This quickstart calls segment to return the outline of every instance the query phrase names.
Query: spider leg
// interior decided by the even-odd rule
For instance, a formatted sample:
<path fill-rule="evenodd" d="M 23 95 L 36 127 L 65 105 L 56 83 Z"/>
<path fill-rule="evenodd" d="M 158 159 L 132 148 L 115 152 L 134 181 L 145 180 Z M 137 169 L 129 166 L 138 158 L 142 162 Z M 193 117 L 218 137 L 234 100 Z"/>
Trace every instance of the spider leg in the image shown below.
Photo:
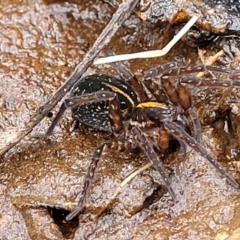
<path fill-rule="evenodd" d="M 137 94 L 139 98 L 139 102 L 145 102 L 149 99 L 147 95 L 143 85 L 142 84 L 128 68 L 121 62 L 113 62 L 111 64 L 116 73 L 118 74 L 120 78 L 128 83 L 133 87 Z M 108 50 L 107 55 L 110 56 L 116 55 L 113 51 L 109 51 Z"/>
<path fill-rule="evenodd" d="M 192 101 L 191 96 L 189 91 L 185 85 L 181 84 L 181 78 L 178 83 L 177 89 L 179 97 L 179 103 L 183 109 L 185 113 L 185 115 L 189 115 L 193 124 L 194 133 L 194 137 L 199 143 L 201 139 L 202 128 L 201 130 L 201 125 L 200 121 L 196 112 L 192 107 Z"/>
<path fill-rule="evenodd" d="M 201 124 L 198 118 L 196 112 L 192 108 L 191 98 L 189 93 L 185 85 L 203 86 L 216 87 L 240 87 L 240 80 L 234 80 L 227 79 L 223 80 L 219 79 L 203 79 L 192 76 L 186 74 L 191 74 L 195 73 L 208 71 L 215 72 L 223 73 L 229 75 L 231 79 L 232 77 L 239 78 L 240 74 L 240 70 L 231 70 L 213 66 L 203 65 L 183 67 L 178 67 L 174 63 L 167 65 L 157 67 L 150 70 L 146 73 L 145 78 L 148 79 L 160 75 L 161 81 L 162 86 L 170 100 L 175 106 L 179 104 L 190 117 L 193 123 L 194 129 L 194 138 L 199 142 L 201 138 Z M 178 91 L 176 92 L 174 85 L 170 81 L 171 76 L 182 76 L 179 81 L 178 82 Z M 149 89 L 157 89 L 157 83 L 148 84 Z M 188 75 L 184 77 L 183 75 Z"/>
<path fill-rule="evenodd" d="M 117 136 L 122 132 L 124 128 L 122 120 L 122 116 L 120 106 L 119 100 L 116 94 L 115 97 L 113 99 L 109 100 L 109 118 L 111 126 L 112 132 Z"/>
<path fill-rule="evenodd" d="M 69 214 L 66 216 L 66 220 L 68 221 L 72 219 L 76 216 L 81 212 L 83 211 L 84 207 L 84 205 L 89 194 L 90 187 L 93 179 L 94 177 L 95 171 L 97 167 L 99 161 L 101 157 L 103 152 L 107 146 L 106 142 L 105 144 L 100 145 L 95 151 L 92 157 L 92 159 L 89 165 L 86 176 L 84 180 L 83 189 L 81 193 L 81 195 L 76 208 Z"/>
<path fill-rule="evenodd" d="M 194 133 L 194 139 L 198 140 L 196 141 L 199 142 L 200 142 L 201 138 L 202 132 L 201 124 L 196 112 L 196 111 L 193 110 L 193 108 L 189 108 L 187 112 L 188 112 L 191 119 L 193 123 Z"/>
<path fill-rule="evenodd" d="M 144 82 L 144 84 L 147 88 L 152 94 L 156 99 L 159 102 L 165 102 L 167 99 L 167 97 L 162 88 L 160 88 L 158 83 L 152 80 L 152 78 L 153 78 L 160 75 L 161 77 L 162 75 L 162 73 L 167 69 L 177 68 L 177 63 L 173 62 L 174 63 L 168 63 L 151 69 L 145 74 L 143 82 Z M 178 99 L 177 97 L 176 99 Z M 174 90 L 175 92 L 175 89 Z"/>
<path fill-rule="evenodd" d="M 224 177 L 236 188 L 240 187 L 239 186 L 239 185 L 231 176 L 227 174 L 223 168 L 210 154 L 206 149 L 202 146 L 192 137 L 179 127 L 176 123 L 172 122 L 166 122 L 165 124 L 164 122 L 164 127 L 169 131 L 170 131 L 173 136 L 180 141 L 181 141 L 188 145 L 201 156 L 208 160 L 217 170 L 220 174 Z"/>
<path fill-rule="evenodd" d="M 230 76 L 230 78 L 234 77 L 235 76 L 239 76 L 240 74 L 240 70 L 231 70 L 231 69 L 214 66 L 208 65 L 202 65 L 204 64 L 200 65 L 184 67 L 176 69 L 177 72 L 178 70 L 178 75 L 184 75 L 193 73 L 206 72 L 206 71 L 215 72 L 226 74 Z"/>
<path fill-rule="evenodd" d="M 175 202 L 177 202 L 177 198 L 175 193 L 172 187 L 171 181 L 167 175 L 162 165 L 161 161 L 154 150 L 153 146 L 151 143 L 143 133 L 138 127 L 133 127 L 131 130 L 132 133 L 138 145 L 144 152 L 148 158 L 152 163 L 154 167 L 159 173 L 161 175 L 162 179 L 170 194 L 174 201 Z"/>
<path fill-rule="evenodd" d="M 123 126 L 120 105 L 117 95 L 115 93 L 107 91 L 94 92 L 95 93 L 78 96 L 70 99 L 65 99 L 65 104 L 67 108 L 72 108 L 81 104 L 92 103 L 92 102 L 103 101 L 109 100 L 109 117 L 113 133 L 117 136 L 123 131 Z M 66 218 L 66 220 L 71 220 L 76 216 L 83 210 L 86 199 L 89 193 L 91 183 L 93 179 L 96 168 L 99 161 L 105 148 L 110 146 L 112 143 L 107 144 L 105 143 L 98 147 L 95 151 L 93 155 L 92 160 L 89 165 L 86 177 L 85 177 L 83 189 L 79 200 L 77 206 L 73 212 L 69 214 Z"/>
<path fill-rule="evenodd" d="M 164 77 L 181 76 L 183 77 L 184 81 L 180 80 L 181 85 L 183 83 L 190 84 L 191 86 L 191 80 L 189 83 L 185 80 L 190 77 L 190 79 L 195 78 L 191 75 L 187 74 L 190 74 L 209 71 L 221 73 L 229 75 L 230 79 L 235 78 L 233 77 L 239 78 L 240 74 L 240 70 L 233 70 L 225 68 L 207 65 L 188 66 L 186 67 L 177 67 L 177 63 L 170 63 L 168 68 L 167 64 L 166 67 L 160 66 L 149 70 L 145 75 L 145 79 L 150 79 L 159 75 L 160 76 Z M 214 83 L 210 86 L 224 86 L 225 85 L 214 85 L 215 79 L 211 79 L 205 80 L 207 79 L 201 79 L 206 85 L 200 85 L 202 86 L 209 86 L 206 82 L 212 82 Z M 237 81 L 236 85 L 233 83 L 234 84 L 230 86 L 239 86 L 239 81 Z M 229 86 L 228 82 L 225 87 Z M 228 80 L 220 80 L 223 81 L 223 82 Z M 188 76 L 183 76 L 186 75 L 188 75 Z M 194 85 L 197 86 L 199 85 Z"/>
<path fill-rule="evenodd" d="M 187 75 L 180 78 L 178 84 L 178 88 L 180 104 L 183 108 L 190 116 L 194 125 L 194 137 L 199 143 L 201 138 L 201 124 L 197 116 L 196 112 L 192 109 L 191 105 L 190 95 L 187 90 L 186 85 L 200 86 L 215 87 L 228 87 L 226 88 L 235 87 L 240 87 L 240 80 L 220 79 L 211 78 L 209 79 L 202 79 L 191 75 Z M 193 73 L 209 71 L 213 72 L 217 72 L 227 74 L 231 77 L 239 77 L 240 71 L 238 70 L 234 70 L 224 69 L 219 67 L 204 65 L 197 66 L 192 66 L 183 68 L 171 69 L 170 71 L 163 73 L 169 76 L 177 74 L 181 75 Z"/>
<path fill-rule="evenodd" d="M 144 79 L 146 80 L 150 80 L 155 77 L 160 76 L 168 70 L 169 71 L 171 71 L 171 69 L 178 69 L 178 64 L 175 62 L 170 62 L 172 63 L 167 63 L 153 68 L 147 71 L 145 75 L 144 74 Z"/>
<path fill-rule="evenodd" d="M 233 70 L 214 66 L 204 65 L 199 65 L 197 66 L 191 66 L 187 67 L 175 68 L 176 69 L 171 68 L 165 71 L 162 75 L 167 77 L 174 76 L 181 76 L 183 77 L 179 80 L 179 84 L 183 86 L 189 85 L 200 86 L 221 87 L 240 87 L 240 80 L 231 80 L 231 79 L 240 77 L 240 70 Z M 186 74 L 189 74 L 201 72 L 205 72 L 207 71 L 216 72 L 226 74 L 228 75 L 230 79 L 214 79 L 216 78 L 203 79 L 189 75 Z"/>
<path fill-rule="evenodd" d="M 86 104 L 91 104 L 89 103 L 104 101 L 113 99 L 116 95 L 115 93 L 107 91 L 99 91 L 97 92 L 91 93 L 74 97 L 66 99 L 65 99 L 60 108 L 60 109 L 55 117 L 51 123 L 45 134 L 37 134 L 36 138 L 37 137 L 46 137 L 51 135 L 52 134 L 55 127 L 57 125 L 65 111 L 69 108 L 74 108 L 72 107 L 80 106 Z"/>
<path fill-rule="evenodd" d="M 159 149 L 165 150 L 169 148 L 170 132 L 165 129 L 161 127 L 159 130 L 158 145 L 161 148 Z"/>
<path fill-rule="evenodd" d="M 134 74 L 121 62 L 113 62 L 115 63 L 110 63 L 113 68 L 117 74 L 118 74 L 121 79 L 127 82 L 129 82 L 127 81 L 134 77 Z M 114 51 L 110 50 L 107 52 L 107 56 L 112 56 L 116 55 Z"/>
<path fill-rule="evenodd" d="M 181 68 L 182 67 L 177 67 L 177 63 L 173 63 L 165 64 L 166 65 L 159 66 L 149 70 L 145 75 L 144 79 L 145 79 L 144 83 L 156 98 L 158 101 L 162 101 L 163 99 L 160 94 L 161 93 L 158 84 L 152 81 L 153 77 L 159 76 L 161 80 L 161 85 L 164 91 L 169 99 L 174 105 L 179 106 L 183 109 L 186 115 L 189 115 L 193 123 L 194 133 L 194 138 L 200 142 L 201 138 L 201 124 L 195 111 L 193 110 L 192 105 L 191 97 L 189 92 L 185 85 L 182 85 L 179 80 L 177 91 L 175 87 L 171 82 L 170 79 L 171 76 L 177 76 L 193 72 L 192 68 L 185 67 Z M 193 70 L 199 72 L 199 67 Z M 200 69 L 202 70 L 204 66 Z"/>
<path fill-rule="evenodd" d="M 151 167 L 152 165 L 152 163 L 148 162 L 150 163 L 148 163 L 142 167 L 128 175 L 120 184 L 116 189 L 114 193 L 107 201 L 101 210 L 97 213 L 97 217 L 98 217 L 104 213 L 114 201 L 119 193 L 120 193 L 126 184 L 128 183 L 139 174 L 143 172 L 146 169 Z"/>
<path fill-rule="evenodd" d="M 191 96 L 189 91 L 185 85 L 181 84 L 181 78 L 178 83 L 177 90 L 176 90 L 174 86 L 171 82 L 169 76 L 162 76 L 161 81 L 161 83 L 167 95 L 172 103 L 177 106 L 180 105 L 181 107 L 184 111 L 185 115 L 189 115 L 193 123 L 194 135 L 194 137 L 199 143 L 201 139 L 201 132 L 202 132 L 201 128 L 201 124 L 196 112 L 195 111 L 192 107 L 192 101 Z"/>
<path fill-rule="evenodd" d="M 42 133 L 35 135 L 35 136 L 43 138 L 52 135 L 53 131 L 55 127 L 59 122 L 62 116 L 66 110 L 67 109 L 64 103 L 62 103 L 58 112 L 57 113 L 57 114 L 51 123 L 51 124 L 47 130 L 45 134 L 40 134 Z"/>
<path fill-rule="evenodd" d="M 162 75 L 171 76 L 183 76 L 185 75 L 208 71 L 221 73 L 229 75 L 231 79 L 234 76 L 239 76 L 240 74 L 240 70 L 233 70 L 225 68 L 202 64 L 202 65 L 189 66 L 185 67 L 181 67 L 166 69 L 166 71 L 164 71 Z"/>
<path fill-rule="evenodd" d="M 199 86 L 212 87 L 224 87 L 228 88 L 235 87 L 240 87 L 240 80 L 222 79 L 212 78 L 208 79 L 204 79 L 192 76 L 185 76 L 180 79 L 180 83 L 183 85 L 191 85 L 199 87 Z"/>
<path fill-rule="evenodd" d="M 113 92 L 107 91 L 98 91 L 96 92 L 90 93 L 65 99 L 64 103 L 67 109 L 68 108 L 72 108 L 74 107 L 83 105 L 98 102 L 110 100 L 116 96 L 117 95 Z"/>
<path fill-rule="evenodd" d="M 180 90 L 182 89 L 186 89 L 185 85 L 191 85 L 199 87 L 201 86 L 210 87 L 223 87 L 227 88 L 236 87 L 240 88 L 240 80 L 222 79 L 211 78 L 209 79 L 204 79 L 193 76 L 183 76 L 179 81 L 179 86 L 178 84 L 179 91 L 179 95 L 184 95 L 184 90 Z M 180 103 L 186 109 L 190 116 L 194 125 L 194 138 L 199 142 L 200 142 L 201 136 L 201 124 L 199 120 L 195 111 L 184 103 Z M 223 70 L 223 69 L 212 66 L 205 66 L 205 69 L 210 71 L 226 73 L 232 76 L 238 76 L 240 73 L 240 71 L 234 70 Z M 204 70 L 204 68 L 201 68 L 201 70 Z M 184 97 L 180 97 L 181 100 Z M 199 67 L 196 69 L 199 70 Z"/>

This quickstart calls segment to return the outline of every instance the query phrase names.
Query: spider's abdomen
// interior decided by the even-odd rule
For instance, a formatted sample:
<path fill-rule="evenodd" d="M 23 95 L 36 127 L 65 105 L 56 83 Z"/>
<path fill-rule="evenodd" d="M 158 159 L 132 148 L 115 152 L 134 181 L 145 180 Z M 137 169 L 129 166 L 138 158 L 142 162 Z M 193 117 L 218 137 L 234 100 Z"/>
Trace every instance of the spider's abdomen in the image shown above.
<path fill-rule="evenodd" d="M 162 103 L 156 102 L 144 102 L 146 103 L 141 103 L 137 105 L 132 114 L 131 120 L 130 121 L 130 125 L 135 126 L 142 127 L 140 128 L 151 127 L 159 127 L 161 126 L 163 122 L 174 121 L 177 115 L 177 109 L 173 106 L 169 104 Z"/>
<path fill-rule="evenodd" d="M 78 96 L 99 91 L 108 91 L 116 93 L 118 97 L 123 118 L 129 114 L 132 110 L 139 102 L 139 97 L 129 84 L 122 80 L 114 77 L 103 74 L 94 74 L 85 77 L 79 82 L 75 86 L 71 93 L 71 96 Z M 104 101 L 100 102 L 97 102 L 84 105 L 73 108 L 73 112 L 76 116 L 79 121 L 83 123 L 96 129 L 107 131 L 111 131 L 111 128 L 109 118 L 109 101 Z"/>

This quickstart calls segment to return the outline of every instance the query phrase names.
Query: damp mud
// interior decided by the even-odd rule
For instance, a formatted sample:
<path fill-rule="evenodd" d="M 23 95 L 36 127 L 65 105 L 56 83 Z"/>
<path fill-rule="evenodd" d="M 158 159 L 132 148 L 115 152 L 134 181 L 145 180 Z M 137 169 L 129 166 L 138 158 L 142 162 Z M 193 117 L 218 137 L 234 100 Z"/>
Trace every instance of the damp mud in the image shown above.
<path fill-rule="evenodd" d="M 158 173 L 151 167 L 135 177 L 131 182 L 125 185 L 112 204 L 100 216 L 99 214 L 122 181 L 131 173 L 148 163 L 147 157 L 141 153 L 120 153 L 115 150 L 107 150 L 100 161 L 92 186 L 88 203 L 83 213 L 69 222 L 64 221 L 66 216 L 76 206 L 90 159 L 95 148 L 106 141 L 115 141 L 111 134 L 94 130 L 82 125 L 75 130 L 71 112 L 67 111 L 49 139 L 44 140 L 27 136 L 15 147 L 0 158 L 0 238 L 5 240 L 36 239 L 150 239 L 167 240 L 240 239 L 240 189 L 235 189 L 202 157 L 191 151 L 182 156 L 179 151 L 164 157 L 163 164 L 171 179 L 179 202 L 174 204 Z M 115 11 L 114 7 L 104 1 L 92 1 L 86 0 L 79 2 L 29 0 L 19 1 L 6 1 L 1 2 L 0 12 L 0 138 L 6 129 L 19 129 L 27 125 L 31 116 L 65 81 L 92 45 Z M 240 166 L 239 162 L 240 152 L 240 89 L 220 89 L 191 87 L 194 108 L 198 113 L 202 126 L 202 144 L 222 164 L 224 168 L 236 181 L 240 181 Z M 213 64 L 222 67 L 239 67 L 238 44 L 232 40 L 216 47 L 212 45 L 203 49 L 193 48 L 181 41 L 164 58 L 131 60 L 125 63 L 141 81 L 145 72 L 155 66 L 176 60 L 180 65 L 191 65 L 204 63 L 218 52 L 221 46 L 229 46 L 231 55 L 224 52 Z M 123 26 L 100 56 L 104 57 L 109 49 L 119 53 L 129 53 L 154 49 L 158 49 L 162 42 L 166 23 L 144 20 L 135 13 Z M 110 65 L 91 66 L 86 74 L 97 73 L 115 74 Z M 47 117 L 34 129 L 32 135 L 45 132 L 51 121 L 52 117 Z M 55 116 L 59 105 L 52 111 Z M 230 77 L 217 74 L 217 77 Z"/>

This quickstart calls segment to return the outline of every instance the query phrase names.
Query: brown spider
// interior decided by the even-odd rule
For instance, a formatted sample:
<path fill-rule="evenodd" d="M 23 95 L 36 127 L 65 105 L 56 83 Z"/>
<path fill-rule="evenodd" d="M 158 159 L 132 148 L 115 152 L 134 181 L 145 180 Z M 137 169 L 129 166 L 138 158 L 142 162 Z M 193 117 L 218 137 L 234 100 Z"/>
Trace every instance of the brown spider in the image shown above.
<path fill-rule="evenodd" d="M 176 203 L 177 198 L 172 186 L 171 182 L 162 165 L 161 161 L 157 155 L 156 150 L 167 150 L 174 140 L 180 147 L 180 151 L 185 152 L 186 144 L 211 163 L 221 175 L 227 179 L 236 189 L 240 185 L 230 176 L 225 171 L 222 167 L 199 142 L 201 137 L 201 126 L 196 113 L 192 108 L 191 97 L 185 85 L 190 84 L 196 86 L 231 87 L 240 87 L 240 81 L 225 80 L 217 79 L 200 79 L 188 74 L 206 71 L 224 72 L 230 75 L 239 75 L 238 71 L 225 70 L 211 66 L 178 67 L 175 63 L 166 64 L 162 66 L 154 68 L 147 72 L 142 85 L 124 66 L 119 64 L 115 64 L 121 79 L 102 74 L 95 74 L 84 77 L 74 86 L 69 99 L 65 100 L 55 118 L 46 133 L 47 136 L 52 134 L 54 128 L 60 119 L 66 109 L 71 108 L 78 120 L 83 123 L 99 130 L 110 131 L 114 134 L 117 140 L 115 143 L 110 142 L 104 143 L 96 148 L 91 161 L 84 181 L 83 188 L 78 204 L 75 210 L 65 218 L 70 220 L 82 211 L 94 176 L 95 170 L 104 150 L 108 147 L 118 146 L 119 150 L 128 150 L 140 147 L 152 163 L 154 167 L 159 173 L 171 196 Z M 177 89 L 170 81 L 169 77 L 182 75 L 177 84 Z M 194 138 L 190 134 L 189 125 L 186 117 L 190 117 L 194 127 Z M 160 76 L 160 81 L 156 82 L 151 79 L 156 76 Z"/>

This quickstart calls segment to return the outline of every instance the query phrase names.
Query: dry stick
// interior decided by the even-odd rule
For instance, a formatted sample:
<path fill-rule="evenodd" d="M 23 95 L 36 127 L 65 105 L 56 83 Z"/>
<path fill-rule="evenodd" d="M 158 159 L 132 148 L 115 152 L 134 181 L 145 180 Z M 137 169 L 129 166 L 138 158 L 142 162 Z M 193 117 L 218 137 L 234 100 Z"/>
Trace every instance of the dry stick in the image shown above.
<path fill-rule="evenodd" d="M 208 58 L 205 62 L 203 59 L 203 56 L 199 48 L 198 52 L 198 56 L 199 55 L 201 60 L 204 65 L 212 65 L 216 62 L 218 58 L 224 54 L 224 52 L 225 51 L 221 50 L 214 55 L 209 57 Z M 195 76 L 199 78 L 204 76 L 205 72 L 200 72 Z M 210 72 L 211 75 L 215 78 L 214 74 L 213 74 Z"/>
<path fill-rule="evenodd" d="M 125 178 L 117 188 L 114 193 L 108 200 L 105 204 L 103 208 L 97 213 L 97 217 L 100 217 L 109 207 L 113 202 L 117 196 L 121 191 L 126 184 L 130 182 L 133 178 L 141 173 L 146 169 L 151 167 L 152 165 L 151 161 L 150 163 L 148 163 L 139 169 L 133 172 Z"/>
<path fill-rule="evenodd" d="M 102 64 L 114 62 L 127 60 L 141 58 L 151 58 L 160 57 L 166 55 L 171 49 L 186 33 L 191 27 L 195 24 L 199 17 L 197 16 L 193 16 L 187 23 L 178 33 L 163 49 L 159 50 L 154 50 L 142 52 L 135 53 L 129 54 L 124 54 L 112 56 L 107 57 L 103 58 L 96 59 L 93 64 L 98 65 L 98 64 Z"/>
<path fill-rule="evenodd" d="M 19 130 L 7 129 L 1 134 L 0 143 L 0 155 L 4 154 L 7 151 L 13 147 L 27 135 L 31 132 L 34 127 L 48 114 L 65 95 L 80 78 L 91 64 L 95 58 L 99 53 L 110 41 L 116 32 L 121 26 L 130 16 L 139 3 L 139 0 L 126 0 L 121 3 L 119 7 L 108 24 L 97 39 L 93 46 L 85 56 L 80 64 L 76 67 L 74 71 L 62 87 L 59 88 L 57 92 L 53 95 L 52 99 L 46 103 L 37 110 L 37 113 L 32 116 L 29 123 L 27 127 Z"/>

